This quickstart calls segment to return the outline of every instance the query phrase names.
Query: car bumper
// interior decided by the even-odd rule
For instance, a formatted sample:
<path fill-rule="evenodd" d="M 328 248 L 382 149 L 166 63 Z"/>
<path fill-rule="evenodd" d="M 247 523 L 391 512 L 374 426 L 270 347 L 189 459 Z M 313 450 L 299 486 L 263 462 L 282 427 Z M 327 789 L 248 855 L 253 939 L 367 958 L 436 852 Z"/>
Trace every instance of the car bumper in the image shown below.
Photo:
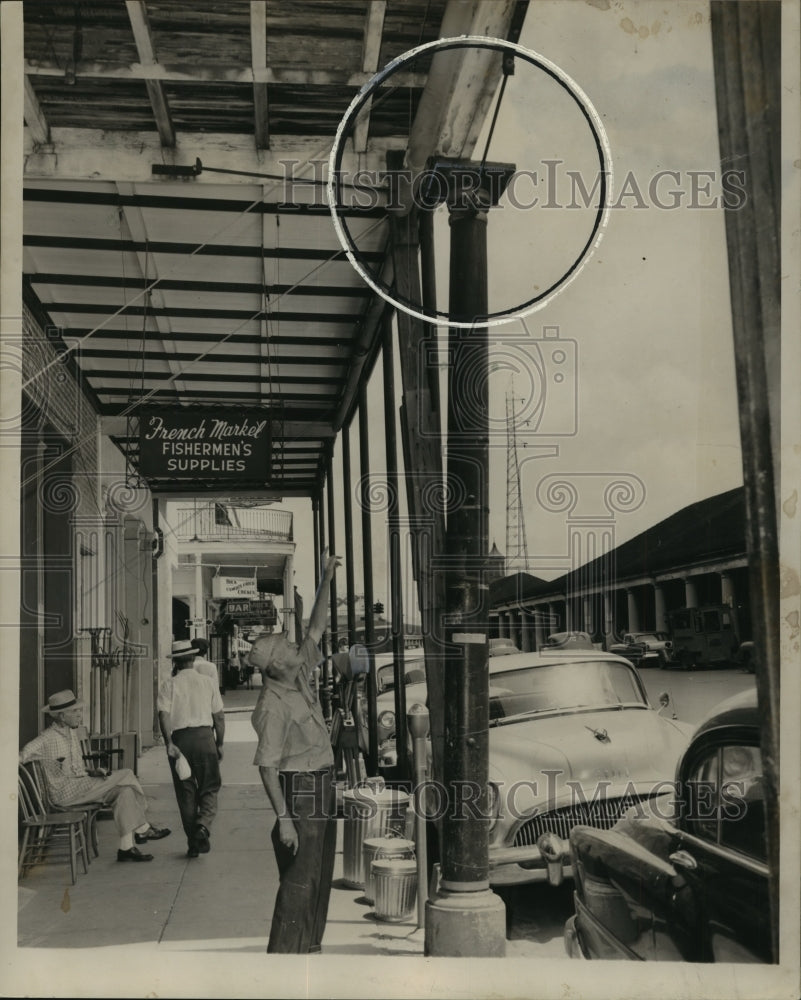
<path fill-rule="evenodd" d="M 547 882 L 553 885 L 559 885 L 567 877 L 573 877 L 570 863 L 569 842 L 551 833 L 544 833 L 539 838 L 536 844 L 524 846 L 489 846 L 490 882 L 494 885 L 520 884 L 530 882 Z"/>
<path fill-rule="evenodd" d="M 577 917 L 574 915 L 567 920 L 564 930 L 564 943 L 566 952 L 569 958 L 583 960 L 587 958 L 583 951 L 577 929 L 576 924 Z"/>

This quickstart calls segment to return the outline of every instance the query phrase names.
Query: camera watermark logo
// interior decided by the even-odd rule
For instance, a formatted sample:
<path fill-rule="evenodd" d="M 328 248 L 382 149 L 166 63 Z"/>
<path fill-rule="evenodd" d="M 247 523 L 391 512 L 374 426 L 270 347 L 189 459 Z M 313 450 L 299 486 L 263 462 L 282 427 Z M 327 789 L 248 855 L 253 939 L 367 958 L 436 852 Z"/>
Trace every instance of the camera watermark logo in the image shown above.
<path fill-rule="evenodd" d="M 558 325 L 546 325 L 536 334 L 522 321 L 523 333 L 491 335 L 487 355 L 477 355 L 475 361 L 469 357 L 453 371 L 450 390 L 459 404 L 452 408 L 455 422 L 448 430 L 449 443 L 474 440 L 477 434 L 488 434 L 491 446 L 506 446 L 512 430 L 519 440 L 576 436 L 579 424 L 578 367 L 578 342 L 573 338 L 563 336 Z M 420 341 L 418 360 L 420 385 L 427 383 L 431 369 L 450 368 L 452 359 L 448 349 L 443 350 L 435 336 Z M 486 400 L 504 400 L 509 386 L 513 386 L 514 403 L 511 416 L 507 408 L 487 407 Z M 418 422 L 424 437 L 442 436 L 426 430 L 428 414 L 420 411 Z"/>

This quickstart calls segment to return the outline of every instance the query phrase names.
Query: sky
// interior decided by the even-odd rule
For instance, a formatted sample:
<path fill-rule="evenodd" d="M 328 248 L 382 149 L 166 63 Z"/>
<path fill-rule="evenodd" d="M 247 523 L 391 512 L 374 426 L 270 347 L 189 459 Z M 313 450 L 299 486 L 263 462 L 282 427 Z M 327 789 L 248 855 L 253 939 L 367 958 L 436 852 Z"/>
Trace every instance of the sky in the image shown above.
<path fill-rule="evenodd" d="M 519 322 L 491 327 L 490 424 L 490 543 L 506 549 L 506 396 L 510 391 L 524 417 L 537 410 L 543 386 L 554 385 L 547 370 L 553 344 L 541 344 L 545 326 L 566 343 L 567 380 L 545 400 L 538 434 L 523 418 L 515 422 L 529 571 L 548 580 L 568 569 L 566 512 L 549 510 L 545 492 L 552 480 L 567 478 L 579 493 L 574 515 L 610 517 L 602 492 L 609 480 L 622 481 L 631 493 L 628 509 L 613 510 L 615 540 L 622 542 L 693 502 L 742 484 L 726 254 L 708 4 L 690 3 L 540 0 L 529 8 L 519 45 L 559 67 L 593 105 L 607 135 L 614 178 L 610 209 L 599 244 L 576 278 L 543 308 Z M 590 192 L 599 164 L 594 140 L 576 101 L 541 70 L 520 58 L 508 83 L 489 150 L 489 160 L 514 163 L 526 179 L 488 217 L 488 241 L 490 310 L 511 309 L 560 277 L 587 241 L 595 208 L 565 207 L 571 203 L 570 171 L 578 172 Z M 383 404 L 379 363 L 368 392 L 373 476 L 383 469 Z M 436 214 L 439 309 L 447 309 L 449 233 L 445 208 Z M 387 603 L 384 518 L 378 513 L 373 528 L 375 599 Z M 314 591 L 312 554 L 299 545 L 295 581 L 307 602 Z M 302 526 L 310 523 L 308 502 L 285 502 L 297 512 L 297 537 L 308 537 Z M 355 506 L 356 591 L 362 593 L 359 509 Z M 335 490 L 341 491 L 341 442 L 335 452 Z M 344 552 L 344 526 L 340 517 L 336 532 L 338 548 Z M 351 456 L 358 456 L 358 431 L 351 433 Z M 414 602 L 406 599 L 407 616 L 414 620 Z M 343 570 L 337 592 L 346 592 Z M 486 130 L 475 149 L 484 150 Z"/>

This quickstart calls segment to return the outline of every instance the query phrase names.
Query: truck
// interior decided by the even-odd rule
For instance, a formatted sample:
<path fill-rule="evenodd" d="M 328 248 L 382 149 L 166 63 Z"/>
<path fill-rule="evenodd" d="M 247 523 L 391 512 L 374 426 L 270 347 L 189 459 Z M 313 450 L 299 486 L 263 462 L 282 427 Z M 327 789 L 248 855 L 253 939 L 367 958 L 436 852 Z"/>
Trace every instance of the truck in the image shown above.
<path fill-rule="evenodd" d="M 713 604 L 697 607 L 673 609 L 667 615 L 673 646 L 673 656 L 677 664 L 684 669 L 690 669 L 736 662 L 741 643 L 736 611 L 729 604 Z"/>

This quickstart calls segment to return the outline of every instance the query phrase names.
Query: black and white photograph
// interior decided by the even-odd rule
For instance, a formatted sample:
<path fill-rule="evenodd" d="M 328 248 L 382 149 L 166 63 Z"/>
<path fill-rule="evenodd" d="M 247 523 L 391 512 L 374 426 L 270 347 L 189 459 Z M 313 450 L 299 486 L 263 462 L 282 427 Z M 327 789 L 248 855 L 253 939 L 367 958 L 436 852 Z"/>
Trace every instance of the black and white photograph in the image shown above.
<path fill-rule="evenodd" d="M 7 0 L 0 4 L 2 59 L 0 346 L 0 616 L 4 787 L 0 995 L 9 997 L 440 998 L 795 1000 L 801 992 L 801 337 L 801 2 L 790 0 Z"/>

